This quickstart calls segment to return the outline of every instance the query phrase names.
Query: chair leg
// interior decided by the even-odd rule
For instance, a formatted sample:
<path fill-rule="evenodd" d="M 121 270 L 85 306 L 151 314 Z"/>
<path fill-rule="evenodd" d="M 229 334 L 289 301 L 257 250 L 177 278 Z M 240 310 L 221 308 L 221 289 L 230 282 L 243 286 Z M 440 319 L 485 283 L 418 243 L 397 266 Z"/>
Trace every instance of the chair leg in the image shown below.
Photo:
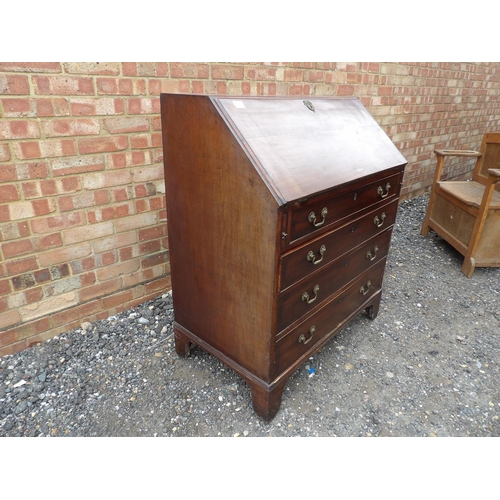
<path fill-rule="evenodd" d="M 468 278 L 471 278 L 475 270 L 475 259 L 472 257 L 466 257 L 463 262 L 463 264 L 461 270 L 464 275 Z"/>
<path fill-rule="evenodd" d="M 421 227 L 421 231 L 420 232 L 423 237 L 427 237 L 430 229 L 427 220 L 427 215 L 423 222 Z"/>

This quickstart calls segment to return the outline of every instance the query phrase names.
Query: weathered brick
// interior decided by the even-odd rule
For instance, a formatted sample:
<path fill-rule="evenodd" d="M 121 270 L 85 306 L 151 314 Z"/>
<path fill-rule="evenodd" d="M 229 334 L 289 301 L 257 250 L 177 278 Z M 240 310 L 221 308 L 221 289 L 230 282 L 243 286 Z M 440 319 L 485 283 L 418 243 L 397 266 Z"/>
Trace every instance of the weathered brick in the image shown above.
<path fill-rule="evenodd" d="M 100 268 L 96 272 L 97 279 L 102 282 L 110 280 L 118 277 L 124 275 L 128 275 L 138 270 L 140 266 L 140 262 L 136 260 L 132 260 L 130 261 L 124 262 L 107 267 Z"/>
<path fill-rule="evenodd" d="M 93 79 L 88 77 L 52 76 L 34 76 L 33 81 L 35 89 L 35 93 L 39 95 L 91 95 L 95 93 Z"/>
<path fill-rule="evenodd" d="M 91 138 L 83 138 L 78 140 L 78 152 L 83 155 L 88 154 L 107 152 L 112 152 L 122 150 L 128 148 L 128 138 L 125 136 L 112 137 L 106 136 Z"/>
<path fill-rule="evenodd" d="M 114 231 L 113 223 L 109 221 L 95 224 L 90 228 L 86 226 L 72 228 L 62 232 L 65 244 L 72 244 L 90 240 L 93 239 L 97 239 L 111 235 Z"/>
<path fill-rule="evenodd" d="M 68 136 L 72 137 L 76 136 L 97 135 L 100 133 L 100 125 L 98 119 L 86 118 L 81 118 L 77 119 L 61 119 L 45 121 L 41 124 L 46 137 Z"/>
<path fill-rule="evenodd" d="M 46 215 L 55 211 L 55 199 L 47 198 L 45 199 L 23 202 L 17 202 L 9 204 L 10 220 L 14 220 L 34 217 L 44 215 Z"/>
<path fill-rule="evenodd" d="M 69 116 L 69 105 L 67 99 L 55 97 L 51 97 L 45 98 L 35 98 L 34 101 L 36 112 L 36 116 L 41 117 L 50 117 Z"/>
<path fill-rule="evenodd" d="M 56 159 L 52 161 L 52 170 L 55 175 L 61 176 L 72 175 L 80 173 L 85 173 L 104 170 L 105 166 L 105 161 L 103 155 L 90 155 L 88 156 L 80 156 L 76 158 L 67 158 L 63 160 Z"/>
<path fill-rule="evenodd" d="M 28 321 L 55 313 L 56 312 L 78 304 L 78 298 L 75 291 L 71 291 L 66 293 L 45 299 L 35 303 L 25 305 L 19 308 L 19 312 L 23 321 Z"/>
<path fill-rule="evenodd" d="M 106 237 L 97 239 L 92 242 L 92 246 L 95 253 L 101 253 L 107 251 L 124 247 L 130 245 L 137 243 L 137 233 L 134 231 L 129 231 L 131 232 L 122 233 L 111 236 Z"/>
<path fill-rule="evenodd" d="M 20 142 L 14 144 L 14 151 L 18 159 L 46 158 L 68 156 L 76 155 L 76 145 L 74 139 L 64 139 L 62 140 L 41 140 L 37 142 Z"/>
<path fill-rule="evenodd" d="M 33 245 L 37 251 L 43 251 L 52 248 L 56 248 L 62 246 L 63 244 L 61 233 L 55 233 L 45 236 L 41 237 L 37 237 L 33 239 Z"/>
<path fill-rule="evenodd" d="M 18 323 L 22 320 L 18 310 L 8 310 L 0 314 L 0 329 L 3 329 L 9 327 Z M 6 344 L 7 340 L 4 338 L 7 334 L 4 332 L 0 332 L 0 341 Z M 8 341 L 9 343 L 13 342 L 13 339 Z"/>
<path fill-rule="evenodd" d="M 85 304 L 79 305 L 65 311 L 58 312 L 52 315 L 52 321 L 54 326 L 65 325 L 77 319 L 78 323 L 82 323 L 86 320 L 91 319 L 97 313 L 103 309 L 99 300 L 94 300 Z"/>
<path fill-rule="evenodd" d="M 4 143 L 0 144 L 0 162 L 5 162 L 10 161 L 11 157 L 9 146 L 7 143 Z"/>
<path fill-rule="evenodd" d="M 0 74 L 0 95 L 29 95 L 30 91 L 28 77 L 24 75 L 8 75 Z"/>
<path fill-rule="evenodd" d="M 83 188 L 89 190 L 105 188 L 126 184 L 130 184 L 131 180 L 132 180 L 130 171 L 126 170 L 118 170 L 120 171 L 115 171 L 99 173 L 92 173 L 83 177 Z"/>
<path fill-rule="evenodd" d="M 77 245 L 67 246 L 59 249 L 51 250 L 39 254 L 38 258 L 41 266 L 45 267 L 48 266 L 52 266 L 56 264 L 64 263 L 87 256 L 91 253 L 91 247 L 89 243 L 81 243 Z"/>
<path fill-rule="evenodd" d="M 63 63 L 63 67 L 67 73 L 77 74 L 98 75 L 118 75 L 120 72 L 120 63 L 112 63 L 86 62 L 84 63 Z"/>
<path fill-rule="evenodd" d="M 70 104 L 71 114 L 75 116 L 90 116 L 113 115 L 123 114 L 125 109 L 124 100 L 119 98 L 104 98 L 92 98 L 82 99 L 70 98 Z"/>
<path fill-rule="evenodd" d="M 0 122 L 0 140 L 6 140 L 38 138 L 40 137 L 40 130 L 37 122 L 33 120 L 4 120 Z"/>
<path fill-rule="evenodd" d="M 113 134 L 119 133 L 136 132 L 145 131 L 149 130 L 149 119 L 146 117 L 139 117 L 124 117 L 108 118 L 104 119 L 104 126 L 107 131 Z"/>
<path fill-rule="evenodd" d="M 154 225 L 156 222 L 156 218 L 155 214 L 149 213 L 144 213 L 146 214 L 141 214 L 122 218 L 115 221 L 115 227 L 118 232 L 123 232 L 128 231 L 132 229 L 136 229 Z"/>

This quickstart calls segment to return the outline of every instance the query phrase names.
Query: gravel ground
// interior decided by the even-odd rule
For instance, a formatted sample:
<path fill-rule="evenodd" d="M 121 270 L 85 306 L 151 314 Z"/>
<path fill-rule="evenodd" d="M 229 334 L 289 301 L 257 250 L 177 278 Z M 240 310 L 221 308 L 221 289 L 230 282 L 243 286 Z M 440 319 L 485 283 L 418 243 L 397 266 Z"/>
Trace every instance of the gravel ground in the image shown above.
<path fill-rule="evenodd" d="M 0 437 L 35 436 L 144 436 L 223 436 L 227 437 L 292 436 L 348 437 L 365 436 L 500 436 L 500 269 L 477 269 L 471 280 L 460 272 L 462 257 L 432 232 L 427 239 L 419 234 L 428 200 L 426 195 L 401 203 L 387 265 L 379 316 L 372 322 L 363 313 L 295 373 L 287 383 L 279 412 L 272 422 L 266 424 L 253 413 L 249 388 L 239 376 L 199 348 L 193 348 L 190 358 L 180 359 L 175 352 L 172 328 L 173 310 L 169 293 L 115 316 L 79 328 L 14 355 L 0 357 Z"/>

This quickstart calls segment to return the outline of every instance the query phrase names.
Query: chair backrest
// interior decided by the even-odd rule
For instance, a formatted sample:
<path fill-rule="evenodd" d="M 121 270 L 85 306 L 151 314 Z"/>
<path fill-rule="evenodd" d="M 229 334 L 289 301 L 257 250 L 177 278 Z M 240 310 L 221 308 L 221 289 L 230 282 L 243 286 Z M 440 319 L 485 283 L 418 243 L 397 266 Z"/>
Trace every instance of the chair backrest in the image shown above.
<path fill-rule="evenodd" d="M 483 154 L 476 163 L 473 174 L 473 180 L 485 184 L 488 176 L 487 170 L 491 168 L 500 169 L 500 133 L 488 133 L 483 136 L 480 152 Z M 500 184 L 497 184 L 496 189 L 500 191 Z"/>

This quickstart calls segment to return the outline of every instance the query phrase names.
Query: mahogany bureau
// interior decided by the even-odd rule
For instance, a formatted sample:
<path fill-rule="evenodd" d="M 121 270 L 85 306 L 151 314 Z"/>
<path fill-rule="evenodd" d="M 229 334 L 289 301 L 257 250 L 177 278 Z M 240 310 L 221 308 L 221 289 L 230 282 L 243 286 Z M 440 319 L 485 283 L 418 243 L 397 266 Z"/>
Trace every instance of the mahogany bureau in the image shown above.
<path fill-rule="evenodd" d="M 176 352 L 185 357 L 193 344 L 200 346 L 237 372 L 250 386 L 254 411 L 267 422 L 278 412 L 286 382 L 298 367 L 352 319 L 365 310 L 371 319 L 378 314 L 382 283 L 406 160 L 400 153 L 357 98 L 317 97 L 249 97 L 161 94 L 161 108 L 170 264 L 175 321 L 174 326 Z"/>

